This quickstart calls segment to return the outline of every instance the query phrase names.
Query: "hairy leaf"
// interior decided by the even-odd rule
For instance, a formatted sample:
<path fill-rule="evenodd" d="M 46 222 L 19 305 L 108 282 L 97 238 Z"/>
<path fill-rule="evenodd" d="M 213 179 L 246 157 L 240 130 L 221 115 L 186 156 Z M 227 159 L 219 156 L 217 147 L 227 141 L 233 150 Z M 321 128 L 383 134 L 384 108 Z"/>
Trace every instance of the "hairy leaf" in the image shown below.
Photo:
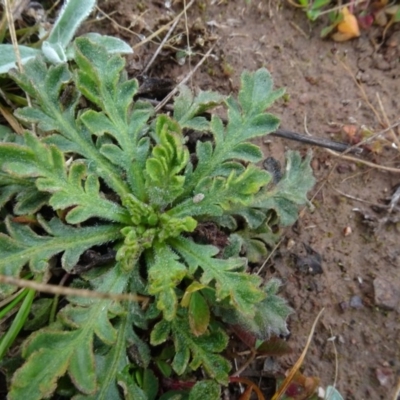
<path fill-rule="evenodd" d="M 189 159 L 189 152 L 183 144 L 183 137 L 179 125 L 165 116 L 159 116 L 156 122 L 156 133 L 159 142 L 153 149 L 151 157 L 148 158 L 146 164 L 146 188 L 152 203 L 164 207 L 174 201 L 183 191 L 183 186 L 185 178 L 180 173 L 185 167 Z"/>
<path fill-rule="evenodd" d="M 208 327 L 210 320 L 210 312 L 209 307 L 206 301 L 202 295 L 198 292 L 194 292 L 191 296 L 188 310 L 189 320 L 190 327 L 192 332 L 195 336 L 199 336 L 205 333 Z"/>
<path fill-rule="evenodd" d="M 262 154 L 256 146 L 246 142 L 256 137 L 270 133 L 277 129 L 279 124 L 279 119 L 263 111 L 276 100 L 284 94 L 283 90 L 272 91 L 273 83 L 269 73 L 263 68 L 253 74 L 247 73 L 242 74 L 242 85 L 239 95 L 240 104 L 230 96 L 226 101 L 228 112 L 229 122 L 225 128 L 219 117 L 213 116 L 210 125 L 215 142 L 214 149 L 199 142 L 196 151 L 198 159 L 198 163 L 193 173 L 186 182 L 185 187 L 186 193 L 192 191 L 203 178 L 219 174 L 225 163 L 232 165 L 232 161 L 238 159 L 255 162 L 261 160 Z"/>
<path fill-rule="evenodd" d="M 213 108 L 224 100 L 224 97 L 217 93 L 209 91 L 200 91 L 198 95 L 194 98 L 190 89 L 183 84 L 180 88 L 180 94 L 175 98 L 174 105 L 174 119 L 179 123 L 181 127 L 192 129 L 199 131 L 204 131 L 209 129 L 209 123 L 204 116 L 200 115 Z"/>
<path fill-rule="evenodd" d="M 126 211 L 116 204 L 100 196 L 100 186 L 98 178 L 92 174 L 88 175 L 86 165 L 80 161 L 73 162 L 68 172 L 63 154 L 54 146 L 48 146 L 42 143 L 32 135 L 26 133 L 25 138 L 26 146 L 12 145 L 0 145 L 0 155 L 2 159 L 3 169 L 13 176 L 36 178 L 36 186 L 39 191 L 52 193 L 49 202 L 54 209 L 66 209 L 72 206 L 77 206 L 68 213 L 67 221 L 71 223 L 79 223 L 95 216 L 118 222 L 125 222 L 128 217 Z M 85 178 L 85 185 L 81 184 Z"/>
<path fill-rule="evenodd" d="M 137 102 L 132 106 L 132 99 L 138 89 L 138 82 L 134 80 L 127 80 L 122 71 L 126 61 L 116 55 L 109 55 L 102 46 L 91 41 L 86 38 L 81 38 L 76 41 L 76 61 L 80 67 L 77 77 L 77 86 L 82 93 L 101 108 L 101 112 L 90 110 L 82 114 L 81 120 L 92 134 L 99 136 L 106 133 L 114 138 L 118 144 L 104 144 L 99 151 L 113 164 L 125 170 L 128 174 L 127 178 L 134 195 L 141 200 L 145 200 L 144 185 L 144 173 L 146 158 L 149 152 L 149 139 L 142 136 L 148 131 L 147 121 L 153 112 L 153 108 L 148 104 Z"/>
<path fill-rule="evenodd" d="M 219 400 L 221 395 L 221 389 L 219 385 L 214 381 L 208 380 L 204 380 L 206 381 L 201 381 L 196 383 L 192 389 L 189 396 L 189 400 L 207 399 L 210 400 Z"/>
<path fill-rule="evenodd" d="M 220 395 L 219 383 L 227 384 L 230 365 L 220 354 L 227 346 L 228 338 L 223 329 L 224 322 L 238 324 L 261 340 L 272 334 L 287 334 L 286 319 L 291 310 L 277 295 L 279 284 L 274 279 L 262 287 L 260 277 L 245 272 L 246 261 L 259 262 L 276 240 L 275 227 L 293 222 L 297 216 L 297 206 L 306 202 L 306 195 L 313 182 L 308 157 L 304 160 L 297 154 L 289 152 L 285 175 L 277 184 L 269 172 L 256 165 L 264 157 L 261 148 L 251 141 L 278 128 L 279 119 L 265 111 L 284 91 L 273 89 L 272 79 L 265 69 L 243 74 L 238 99 L 200 91 L 196 96 L 184 85 L 175 100 L 173 117 L 161 114 L 154 116 L 154 108 L 146 102 L 133 100 L 138 93 L 138 81 L 128 79 L 123 58 L 115 52 L 131 50 L 118 40 L 92 34 L 76 39 L 72 49 L 66 47 L 82 17 L 94 4 L 71 8 L 76 0 L 69 0 L 52 34 L 41 50 L 54 62 L 65 61 L 68 55 L 74 57 L 73 71 L 66 63 L 48 67 L 42 57 L 27 62 L 23 73 L 12 71 L 11 76 L 32 99 L 31 106 L 17 110 L 16 115 L 25 125 L 36 124 L 36 130 L 20 136 L 0 129 L 0 205 L 6 218 L 0 234 L 0 274 L 18 277 L 29 270 L 35 281 L 48 281 L 50 262 L 62 267 L 71 286 L 109 293 L 130 293 L 145 296 L 141 304 L 74 296 L 66 296 L 58 310 L 55 321 L 32 334 L 22 346 L 23 365 L 14 373 L 9 398 L 47 398 L 56 394 L 77 399 L 133 399 L 154 400 L 158 394 L 158 384 L 152 369 L 156 366 L 167 377 L 175 380 L 174 373 L 190 378 L 192 372 L 202 367 L 211 380 L 197 382 L 190 394 L 188 390 L 163 394 L 163 398 L 178 396 L 217 399 Z M 34 306 L 34 327 L 38 328 L 54 317 L 56 301 L 42 307 L 39 300 Z M 227 123 L 217 116 L 207 117 L 203 114 L 218 105 L 227 108 Z M 195 145 L 184 137 L 189 128 L 204 134 Z M 2 294 L 10 294 L 13 288 L 2 285 Z M 155 353 L 149 346 L 163 346 Z M 57 37 L 60 26 L 67 30 Z"/>
<path fill-rule="evenodd" d="M 183 374 L 189 366 L 193 371 L 201 366 L 205 369 L 209 376 L 215 379 L 221 383 L 227 383 L 228 373 L 230 369 L 229 363 L 222 357 L 216 354 L 224 350 L 228 342 L 228 336 L 219 328 L 217 324 L 211 324 L 208 333 L 197 337 L 192 334 L 190 330 L 187 313 L 181 310 L 178 316 L 170 322 L 164 321 L 158 324 L 156 331 L 163 332 L 163 340 L 167 338 L 171 333 L 175 348 L 175 355 L 172 364 L 173 369 L 179 374 Z M 153 330 L 152 337 L 152 344 L 159 344 L 160 342 L 156 340 L 160 335 Z"/>
<path fill-rule="evenodd" d="M 217 177 L 208 177 L 199 182 L 195 189 L 196 196 L 201 194 L 201 200 L 194 201 L 195 198 L 189 198 L 170 210 L 168 214 L 175 217 L 196 216 L 222 216 L 224 212 L 230 213 L 237 209 L 237 205 L 247 206 L 252 200 L 254 195 L 259 192 L 262 187 L 270 181 L 270 175 L 265 171 L 258 169 L 254 166 L 250 165 L 239 174 L 237 174 L 233 171 L 226 177 L 221 176 Z"/>
<path fill-rule="evenodd" d="M 201 282 L 206 285 L 215 284 L 216 294 L 218 300 L 229 299 L 231 305 L 241 313 L 250 317 L 255 314 L 255 307 L 257 303 L 264 299 L 265 295 L 259 287 L 261 281 L 259 277 L 241 272 L 243 268 L 244 260 L 239 258 L 231 258 L 227 260 L 212 258 L 219 252 L 216 247 L 208 245 L 200 245 L 184 238 L 178 238 L 170 240 L 170 242 L 182 256 L 188 264 L 190 272 L 194 273 L 199 266 L 202 270 Z"/>
<path fill-rule="evenodd" d="M 29 390 L 29 398 L 33 400 L 49 397 L 56 388 L 57 380 L 67 372 L 76 387 L 82 392 L 90 395 L 95 393 L 98 384 L 96 379 L 95 360 L 93 349 L 93 337 L 95 333 L 100 339 L 108 344 L 114 344 L 117 339 L 117 332 L 107 320 L 107 309 L 111 304 L 112 300 L 100 300 L 88 307 L 71 307 L 64 312 L 68 315 L 61 318 L 69 320 L 68 326 L 72 321 L 75 329 L 64 331 L 50 326 L 34 333 L 24 344 L 22 354 L 27 360 L 23 366 L 17 370 L 13 377 L 12 389 L 9 394 L 10 399 L 21 399 Z M 127 279 L 120 269 L 116 268 L 111 270 L 97 282 L 94 282 L 96 290 L 106 292 L 121 293 L 126 285 Z"/>
<path fill-rule="evenodd" d="M 25 66 L 23 75 L 15 70 L 10 72 L 11 77 L 30 95 L 35 99 L 39 107 L 27 107 L 17 110 L 16 115 L 26 123 L 38 123 L 38 128 L 45 132 L 57 132 L 52 138 L 53 143 L 61 143 L 71 151 L 78 153 L 91 161 L 94 171 L 112 188 L 119 194 L 128 193 L 128 187 L 120 176 L 120 170 L 98 151 L 88 131 L 82 123 L 75 118 L 75 111 L 79 98 L 78 93 L 72 92 L 71 99 L 63 100 L 62 90 L 71 80 L 72 76 L 66 64 L 49 67 L 39 58 L 29 61 Z M 80 38 L 77 43 L 82 41 L 90 46 L 94 46 L 87 38 Z M 99 52 L 103 51 L 107 55 L 105 49 L 100 48 Z M 61 134 L 62 139 L 58 138 Z"/>
<path fill-rule="evenodd" d="M 253 333 L 258 339 L 263 340 L 267 339 L 272 335 L 287 335 L 289 332 L 287 328 L 286 319 L 293 311 L 291 307 L 289 307 L 286 301 L 277 295 L 281 282 L 276 279 L 271 279 L 265 285 L 264 290 L 266 295 L 265 299 L 258 303 L 255 314 L 252 319 L 234 310 L 231 312 L 223 313 L 222 318 L 228 322 L 234 324 L 238 324 Z"/>
<path fill-rule="evenodd" d="M 2 275 L 18 277 L 23 266 L 28 263 L 32 272 L 40 274 L 44 273 L 48 267 L 48 263 L 51 257 L 62 252 L 64 253 L 61 260 L 63 268 L 68 271 L 72 269 L 78 261 L 79 257 L 85 250 L 94 246 L 114 240 L 120 236 L 118 225 L 105 225 L 94 227 L 75 228 L 65 225 L 57 219 L 52 219 L 49 223 L 40 218 L 41 225 L 49 235 L 38 235 L 29 227 L 21 224 L 15 223 L 7 217 L 6 224 L 9 235 L 0 233 L 0 272 Z M 1 289 L 0 294 L 3 296 L 12 292 L 14 287 L 1 284 Z"/>
<path fill-rule="evenodd" d="M 284 175 L 277 185 L 271 190 L 265 189 L 256 195 L 256 197 L 252 205 L 257 208 L 272 209 L 276 211 L 280 219 L 280 224 L 285 226 L 292 224 L 297 220 L 298 212 L 297 206 L 308 202 L 306 195 L 309 190 L 313 187 L 315 180 L 312 174 L 312 170 L 310 165 L 311 155 L 310 153 L 303 161 L 299 153 L 290 151 L 287 154 L 287 161 Z"/>
<path fill-rule="evenodd" d="M 12 68 L 16 68 L 17 63 L 16 53 L 13 44 L 1 44 L 0 48 L 2 56 L 0 63 L 0 74 L 8 73 Z M 37 56 L 41 52 L 37 49 L 36 49 L 21 45 L 19 45 L 20 58 L 23 65 L 29 60 Z"/>
<path fill-rule="evenodd" d="M 187 267 L 178 261 L 179 257 L 166 245 L 159 245 L 155 247 L 155 250 L 154 262 L 151 263 L 148 270 L 149 276 L 149 293 L 156 295 L 157 301 L 157 306 L 163 313 L 164 319 L 168 321 L 173 320 L 176 314 L 177 306 L 177 302 L 176 287 L 186 275 L 187 271 Z"/>
<path fill-rule="evenodd" d="M 47 40 L 48 43 L 53 44 L 59 43 L 64 49 L 68 45 L 79 26 L 81 25 L 82 21 L 86 19 L 95 6 L 96 0 L 88 0 L 84 2 L 77 0 L 67 0 L 65 3 L 59 15 Z"/>
<path fill-rule="evenodd" d="M 231 237 L 235 241 L 239 242 L 242 252 L 244 252 L 249 262 L 256 263 L 260 263 L 264 260 L 268 253 L 268 248 L 272 248 L 276 244 L 279 239 L 279 233 L 274 233 L 269 225 L 271 222 L 268 218 L 256 229 L 251 229 L 247 228 L 235 232 Z"/>

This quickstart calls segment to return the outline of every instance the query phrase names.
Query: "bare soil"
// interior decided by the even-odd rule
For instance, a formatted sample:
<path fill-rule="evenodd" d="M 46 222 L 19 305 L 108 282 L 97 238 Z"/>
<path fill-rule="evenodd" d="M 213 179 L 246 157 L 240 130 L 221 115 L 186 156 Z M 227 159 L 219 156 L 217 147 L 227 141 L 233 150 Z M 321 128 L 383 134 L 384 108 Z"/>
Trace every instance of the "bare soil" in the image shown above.
<path fill-rule="evenodd" d="M 303 373 L 308 376 L 319 376 L 323 387 L 335 383 L 345 399 L 391 399 L 400 374 L 400 299 L 400 250 L 396 206 L 390 214 L 385 207 L 400 179 L 400 175 L 332 156 L 325 149 L 313 148 L 313 167 L 317 183 L 312 194 L 314 210 L 304 210 L 295 226 L 285 231 L 282 242 L 265 267 L 265 278 L 278 277 L 284 282 L 281 293 L 295 310 L 289 321 L 291 335 L 289 342 L 295 352 L 278 360 L 281 373 L 290 368 L 301 354 L 314 320 L 321 309 L 325 307 L 303 367 Z M 265 67 L 271 72 L 277 87 L 286 87 L 287 96 L 271 110 L 281 118 L 283 128 L 324 138 L 349 141 L 349 133 L 364 127 L 374 133 L 399 120 L 400 78 L 400 23 L 394 26 L 382 38 L 382 28 L 372 28 L 354 41 L 342 43 L 320 40 L 319 34 L 324 22 L 311 24 L 300 10 L 275 1 L 252 1 L 250 5 L 243 0 L 221 1 L 198 1 L 187 11 L 187 25 L 183 17 L 168 43 L 178 49 L 186 48 L 188 31 L 193 55 L 180 66 L 175 57 L 177 51 L 165 45 L 147 73 L 152 78 L 172 78 L 176 83 L 184 78 L 210 47 L 215 44 L 212 54 L 196 73 L 190 83 L 194 87 L 227 93 L 238 91 L 240 72 Z M 182 3 L 163 1 L 148 2 L 104 0 L 99 5 L 118 24 L 98 17 L 84 28 L 119 36 L 136 46 L 140 39 L 137 34 L 148 36 L 173 18 L 182 8 Z M 362 158 L 381 166 L 400 167 L 399 151 L 390 146 L 392 139 L 390 135 L 366 149 Z M 271 155 L 283 163 L 286 149 L 296 149 L 305 154 L 310 146 L 269 136 L 262 142 L 266 157 Z M 129 72 L 134 76 L 140 75 L 157 48 L 156 42 L 135 48 L 135 54 L 129 58 Z M 322 273 L 313 273 L 310 257 L 306 260 L 304 243 L 322 257 Z M 383 290 L 386 299 L 380 300 L 374 290 L 374 281 L 376 286 L 386 284 Z M 238 367 L 246 360 L 237 359 Z M 399 130 L 393 132 L 399 137 Z"/>

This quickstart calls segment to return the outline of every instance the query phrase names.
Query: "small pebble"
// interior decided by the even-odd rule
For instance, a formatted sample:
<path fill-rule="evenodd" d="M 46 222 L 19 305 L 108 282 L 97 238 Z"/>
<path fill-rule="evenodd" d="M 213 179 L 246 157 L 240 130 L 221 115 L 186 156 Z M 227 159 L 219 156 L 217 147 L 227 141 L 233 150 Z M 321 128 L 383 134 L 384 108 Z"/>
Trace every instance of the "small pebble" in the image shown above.
<path fill-rule="evenodd" d="M 343 231 L 343 234 L 345 237 L 351 235 L 352 231 L 351 227 L 350 226 L 346 226 Z"/>
<path fill-rule="evenodd" d="M 382 278 L 377 278 L 373 280 L 374 292 L 374 297 L 375 305 L 382 308 L 386 310 L 400 310 L 400 289 L 393 283 Z"/>
<path fill-rule="evenodd" d="M 352 296 L 350 300 L 350 305 L 352 308 L 359 309 L 363 308 L 363 305 L 362 300 L 359 296 L 355 295 L 356 296 Z"/>
<path fill-rule="evenodd" d="M 287 243 L 287 250 L 291 250 L 294 246 L 297 243 L 291 238 L 290 238 Z"/>
<path fill-rule="evenodd" d="M 345 301 L 343 301 L 339 303 L 340 310 L 341 309 L 344 313 L 349 307 L 349 303 Z"/>
<path fill-rule="evenodd" d="M 314 171 L 319 170 L 320 164 L 318 159 L 317 158 L 313 158 L 311 162 L 311 166 Z"/>
<path fill-rule="evenodd" d="M 388 386 L 390 382 L 390 379 L 393 373 L 390 368 L 376 368 L 376 376 L 381 386 Z"/>
<path fill-rule="evenodd" d="M 307 102 L 308 104 L 310 100 L 310 96 L 306 93 L 304 93 L 300 95 L 299 99 L 299 103 L 303 105 L 307 104 Z"/>

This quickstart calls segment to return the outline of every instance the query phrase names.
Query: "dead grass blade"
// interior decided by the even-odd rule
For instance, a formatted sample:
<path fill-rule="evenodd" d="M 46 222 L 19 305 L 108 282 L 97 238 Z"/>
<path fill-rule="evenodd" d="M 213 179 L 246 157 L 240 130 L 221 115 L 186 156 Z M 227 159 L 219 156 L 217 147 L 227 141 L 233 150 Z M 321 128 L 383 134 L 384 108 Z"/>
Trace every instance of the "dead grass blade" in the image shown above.
<path fill-rule="evenodd" d="M 171 21 L 163 26 L 155 32 L 153 33 L 145 39 L 133 46 L 132 48 L 135 49 L 141 46 L 150 41 L 161 33 L 167 29 L 173 24 L 174 24 L 176 20 L 181 18 L 181 16 L 185 14 L 187 10 L 188 9 L 192 6 L 195 0 L 191 0 L 183 10 Z"/>
<path fill-rule="evenodd" d="M 142 75 L 145 75 L 151 66 L 162 49 L 164 45 L 167 41 L 175 28 L 179 21 L 179 18 L 176 18 L 175 21 L 170 28 L 162 41 L 155 52 L 150 60 L 147 65 L 142 72 Z"/>
<path fill-rule="evenodd" d="M 147 297 L 134 294 L 118 294 L 99 292 L 83 289 L 79 289 L 47 284 L 35 282 L 30 280 L 20 279 L 15 278 L 3 275 L 0 275 L 0 283 L 3 283 L 13 285 L 24 288 L 29 288 L 40 292 L 58 295 L 75 296 L 98 299 L 108 299 L 118 301 L 122 301 L 126 300 L 136 302 L 142 302 L 146 303 L 149 299 Z"/>
<path fill-rule="evenodd" d="M 391 167 L 388 167 L 370 162 L 368 161 L 353 157 L 344 155 L 333 151 L 328 149 L 325 149 L 328 153 L 336 157 L 349 161 L 363 164 L 372 168 L 383 170 L 395 173 L 400 173 L 400 169 Z"/>
<path fill-rule="evenodd" d="M 17 38 L 11 9 L 10 2 L 9 0 L 4 0 L 4 4 L 5 12 L 7 20 L 11 39 L 15 53 L 17 62 L 18 68 L 20 72 L 23 72 L 23 68 L 20 55 Z"/>
<path fill-rule="evenodd" d="M 393 399 L 394 400 L 399 400 L 400 398 L 400 379 L 399 377 L 395 391 L 395 393 Z"/>
<path fill-rule="evenodd" d="M 10 0 L 4 0 L 4 6 L 8 24 L 8 26 L 12 42 L 16 57 L 17 64 L 18 68 L 21 73 L 23 72 L 23 67 L 19 50 L 18 42 L 15 29 L 14 23 L 13 16 L 11 11 Z M 30 98 L 28 94 L 26 92 L 26 96 L 27 100 L 29 106 L 32 107 L 31 99 Z M 34 124 L 32 124 L 32 131 L 36 136 L 36 132 Z"/>
<path fill-rule="evenodd" d="M 22 135 L 24 130 L 17 120 L 9 110 L 1 105 L 0 106 L 0 112 L 4 118 L 9 124 L 11 126 L 15 133 Z"/>
<path fill-rule="evenodd" d="M 246 378 L 240 377 L 230 377 L 229 380 L 231 382 L 243 383 L 243 384 L 247 385 L 247 389 L 240 398 L 240 400 L 249 400 L 253 390 L 256 393 L 258 400 L 265 400 L 265 398 L 258 386 L 253 382 L 250 380 Z"/>
<path fill-rule="evenodd" d="M 315 320 L 313 324 L 309 335 L 307 341 L 306 345 L 301 355 L 283 382 L 279 389 L 272 398 L 272 400 L 279 400 L 286 391 L 295 376 L 299 370 L 304 360 L 311 342 L 317 323 L 325 308 L 322 308 Z"/>
<path fill-rule="evenodd" d="M 216 42 L 207 52 L 199 62 L 181 82 L 155 107 L 155 113 L 159 112 L 178 91 L 179 89 L 179 85 L 185 84 L 188 80 L 190 80 L 193 75 L 209 56 L 214 48 L 216 44 Z"/>

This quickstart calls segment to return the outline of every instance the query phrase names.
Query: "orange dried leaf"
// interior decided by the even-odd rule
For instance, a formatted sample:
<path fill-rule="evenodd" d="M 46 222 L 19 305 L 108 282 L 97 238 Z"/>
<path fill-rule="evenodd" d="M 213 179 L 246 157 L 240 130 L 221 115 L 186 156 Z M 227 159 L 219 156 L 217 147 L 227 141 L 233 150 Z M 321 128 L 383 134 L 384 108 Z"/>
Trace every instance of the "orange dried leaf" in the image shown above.
<path fill-rule="evenodd" d="M 354 137 L 357 132 L 358 129 L 357 126 L 353 125 L 344 125 L 342 129 L 343 129 L 344 133 L 351 139 Z"/>
<path fill-rule="evenodd" d="M 252 391 L 256 392 L 257 398 L 259 400 L 265 400 L 265 397 L 264 397 L 262 392 L 258 386 L 253 382 L 250 379 L 242 377 L 230 377 L 229 379 L 230 383 L 240 383 L 244 384 L 248 386 L 248 388 L 243 395 L 248 396 L 246 397 L 240 397 L 240 400 L 247 400 L 249 393 L 251 395 Z"/>
<path fill-rule="evenodd" d="M 338 31 L 331 37 L 336 41 L 345 41 L 360 36 L 360 32 L 357 20 L 355 16 L 349 11 L 347 7 L 343 7 L 341 11 L 343 18 L 341 22 L 337 26 Z"/>

